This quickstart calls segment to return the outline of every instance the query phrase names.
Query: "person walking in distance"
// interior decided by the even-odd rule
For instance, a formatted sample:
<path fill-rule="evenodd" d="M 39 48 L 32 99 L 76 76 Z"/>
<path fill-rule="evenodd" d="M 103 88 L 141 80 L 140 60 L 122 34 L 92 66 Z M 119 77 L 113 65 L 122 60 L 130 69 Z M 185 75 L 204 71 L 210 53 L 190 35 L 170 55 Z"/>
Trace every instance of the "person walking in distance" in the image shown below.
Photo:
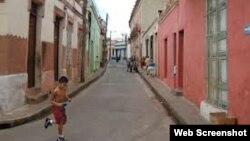
<path fill-rule="evenodd" d="M 67 119 L 65 108 L 67 106 L 68 102 L 71 102 L 71 100 L 68 96 L 67 94 L 67 90 L 68 78 L 64 76 L 63 76 L 59 78 L 59 83 L 52 91 L 50 102 L 52 105 L 52 110 L 55 120 L 55 121 L 48 118 L 46 118 L 45 123 L 45 125 L 44 125 L 46 129 L 50 126 L 54 125 L 52 124 L 57 124 L 58 128 L 58 136 L 57 141 L 63 141 L 65 140 L 63 134 L 63 127 L 66 123 Z"/>

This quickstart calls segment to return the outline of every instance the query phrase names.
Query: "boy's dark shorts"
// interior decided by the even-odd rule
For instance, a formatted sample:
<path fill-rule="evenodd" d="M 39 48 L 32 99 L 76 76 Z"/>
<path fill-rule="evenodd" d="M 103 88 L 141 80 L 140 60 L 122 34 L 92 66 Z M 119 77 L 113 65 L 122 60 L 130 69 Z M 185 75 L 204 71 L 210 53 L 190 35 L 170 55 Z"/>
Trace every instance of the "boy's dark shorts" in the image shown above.
<path fill-rule="evenodd" d="M 67 118 L 66 114 L 65 109 L 64 107 L 53 107 L 53 114 L 57 125 L 58 124 L 64 124 L 62 125 L 66 124 Z"/>

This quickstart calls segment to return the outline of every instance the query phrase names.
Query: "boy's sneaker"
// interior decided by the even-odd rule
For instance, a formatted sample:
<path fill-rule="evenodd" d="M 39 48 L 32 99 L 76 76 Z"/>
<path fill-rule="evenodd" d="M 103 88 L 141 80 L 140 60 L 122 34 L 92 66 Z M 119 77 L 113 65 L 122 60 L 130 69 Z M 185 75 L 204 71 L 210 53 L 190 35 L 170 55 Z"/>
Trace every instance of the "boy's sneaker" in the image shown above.
<path fill-rule="evenodd" d="M 52 125 L 51 120 L 52 119 L 46 118 L 44 127 L 47 129 L 48 127 Z"/>
<path fill-rule="evenodd" d="M 64 137 L 59 137 L 58 136 L 57 141 L 65 141 Z"/>

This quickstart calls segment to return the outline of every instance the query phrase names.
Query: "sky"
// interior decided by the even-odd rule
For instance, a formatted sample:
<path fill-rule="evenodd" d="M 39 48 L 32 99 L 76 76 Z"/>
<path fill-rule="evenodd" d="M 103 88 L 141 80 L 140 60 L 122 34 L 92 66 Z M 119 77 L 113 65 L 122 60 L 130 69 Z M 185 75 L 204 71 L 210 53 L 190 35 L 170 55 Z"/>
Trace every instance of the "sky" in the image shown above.
<path fill-rule="evenodd" d="M 103 19 L 106 19 L 106 15 L 107 13 L 109 14 L 108 29 L 108 37 L 110 37 L 110 31 L 112 31 L 112 39 L 122 37 L 122 33 L 123 35 L 125 33 L 129 35 L 130 31 L 129 26 L 129 21 L 131 13 L 135 3 L 135 0 L 94 0 L 98 8 L 99 13 Z"/>

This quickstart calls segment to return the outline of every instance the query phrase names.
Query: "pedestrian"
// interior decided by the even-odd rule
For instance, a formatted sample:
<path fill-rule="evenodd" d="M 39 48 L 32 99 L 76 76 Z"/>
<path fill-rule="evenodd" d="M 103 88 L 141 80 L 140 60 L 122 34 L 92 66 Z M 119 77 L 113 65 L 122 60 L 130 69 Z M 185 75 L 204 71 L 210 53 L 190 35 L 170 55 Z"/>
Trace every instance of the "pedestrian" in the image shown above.
<path fill-rule="evenodd" d="M 149 75 L 153 78 L 155 75 L 155 66 L 156 68 L 154 61 L 153 63 L 153 59 L 151 57 L 150 62 L 147 69 L 147 75 Z"/>
<path fill-rule="evenodd" d="M 137 62 L 135 61 L 133 61 L 133 70 L 138 73 L 139 71 L 138 72 Z"/>
<path fill-rule="evenodd" d="M 148 67 L 150 62 L 150 57 L 148 55 L 145 60 L 145 64 L 146 66 L 145 70 L 147 70 Z"/>
<path fill-rule="evenodd" d="M 132 59 L 130 58 L 127 63 L 127 72 L 130 72 L 128 71 L 132 72 Z"/>
<path fill-rule="evenodd" d="M 63 134 L 63 127 L 66 123 L 67 119 L 65 108 L 67 106 L 68 102 L 71 102 L 71 99 L 68 97 L 67 92 L 67 88 L 68 78 L 64 76 L 63 76 L 59 78 L 59 82 L 57 86 L 52 91 L 51 95 L 51 99 L 50 101 L 52 105 L 52 110 L 55 120 L 55 121 L 52 120 L 48 118 L 46 118 L 45 123 L 45 125 L 44 125 L 46 129 L 50 126 L 54 125 L 52 124 L 57 124 L 58 128 L 58 136 L 57 141 L 63 141 L 65 140 Z"/>
<path fill-rule="evenodd" d="M 145 59 L 147 58 L 143 57 L 142 56 L 141 63 L 141 67 L 143 70 L 146 64 Z"/>

